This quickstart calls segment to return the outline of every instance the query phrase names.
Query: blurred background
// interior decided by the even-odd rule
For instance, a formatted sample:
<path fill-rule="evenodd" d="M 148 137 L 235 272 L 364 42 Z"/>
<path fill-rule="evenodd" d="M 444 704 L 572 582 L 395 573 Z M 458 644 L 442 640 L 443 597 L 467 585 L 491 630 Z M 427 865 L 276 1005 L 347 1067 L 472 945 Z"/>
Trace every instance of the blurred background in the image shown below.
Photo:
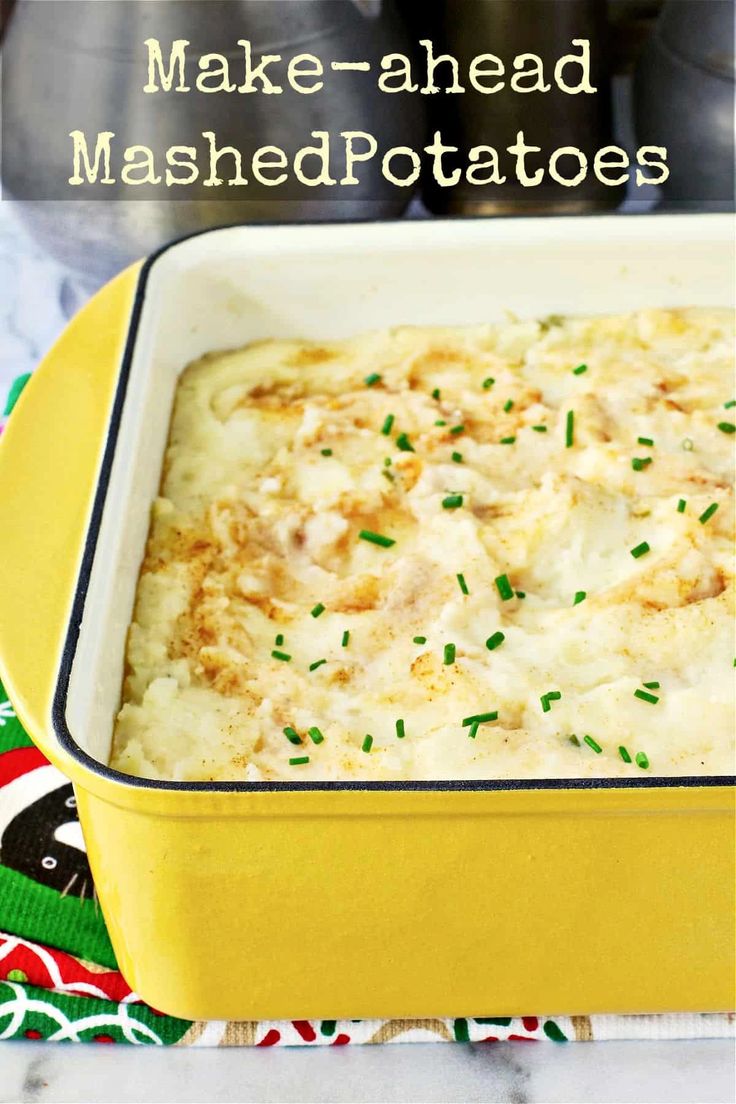
<path fill-rule="evenodd" d="M 0 34 L 2 41 L 2 201 L 0 213 L 0 387 L 32 364 L 87 296 L 126 265 L 174 238 L 200 229 L 237 222 L 543 215 L 734 209 L 734 0 L 393 0 L 76 0 L 0 0 Z M 632 153 L 642 144 L 666 145 L 671 176 L 664 186 L 611 188 L 599 184 L 592 173 L 574 190 L 549 182 L 531 192 L 512 182 L 494 190 L 462 185 L 443 190 L 425 171 L 414 188 L 396 188 L 381 176 L 378 158 L 348 197 L 340 187 L 308 196 L 249 187 L 247 199 L 234 198 L 166 199 L 34 199 L 49 181 L 69 176 L 69 131 L 50 124 L 57 117 L 86 119 L 91 133 L 110 128 L 123 139 L 165 147 L 181 140 L 182 127 L 215 130 L 222 141 L 245 148 L 272 142 L 292 151 L 309 140 L 310 130 L 364 129 L 379 136 L 382 144 L 421 148 L 435 129 L 462 151 L 482 142 L 505 148 L 519 129 L 549 150 L 572 144 L 588 154 L 612 142 Z M 506 60 L 530 50 L 551 62 L 570 50 L 571 38 L 589 38 L 596 95 L 567 96 L 556 88 L 543 95 L 386 95 L 358 73 L 317 96 L 151 96 L 141 119 L 142 42 L 153 33 L 165 44 L 184 36 L 200 54 L 211 49 L 234 56 L 237 38 L 249 37 L 255 54 L 275 51 L 287 58 L 307 49 L 323 59 L 378 59 L 389 51 L 416 52 L 416 42 L 425 36 L 463 62 L 486 50 Z"/>

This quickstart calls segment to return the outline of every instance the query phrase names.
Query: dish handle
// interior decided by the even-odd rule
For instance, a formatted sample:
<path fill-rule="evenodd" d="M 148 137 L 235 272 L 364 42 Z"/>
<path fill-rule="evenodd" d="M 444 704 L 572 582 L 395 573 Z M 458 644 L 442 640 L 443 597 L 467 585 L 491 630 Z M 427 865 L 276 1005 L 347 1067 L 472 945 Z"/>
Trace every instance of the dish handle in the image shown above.
<path fill-rule="evenodd" d="M 105 286 L 77 314 L 29 380 L 17 402 L 0 441 L 0 494 L 4 518 L 0 531 L 0 677 L 21 723 L 45 755 L 68 775 L 75 775 L 74 762 L 56 743 L 50 718 L 57 671 L 81 558 L 107 425 L 141 266 L 137 263 Z"/>

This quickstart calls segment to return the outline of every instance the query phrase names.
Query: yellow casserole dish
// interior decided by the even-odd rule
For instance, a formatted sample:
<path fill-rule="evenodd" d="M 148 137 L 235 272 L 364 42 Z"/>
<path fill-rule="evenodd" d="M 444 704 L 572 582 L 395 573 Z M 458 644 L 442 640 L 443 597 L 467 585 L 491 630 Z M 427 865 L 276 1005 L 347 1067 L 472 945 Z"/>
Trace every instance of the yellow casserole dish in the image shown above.
<path fill-rule="evenodd" d="M 0 446 L 0 473 L 6 509 L 17 522 L 0 535 L 6 598 L 0 617 L 0 672 L 22 720 L 43 751 L 72 778 L 101 904 L 124 976 L 147 1001 L 169 1013 L 196 1018 L 366 1017 L 730 1009 L 734 1006 L 734 778 L 635 777 L 536 780 L 176 782 L 132 778 L 107 768 L 113 719 L 119 700 L 125 639 L 178 373 L 202 353 L 269 337 L 336 338 L 387 325 L 491 322 L 508 309 L 523 317 L 556 313 L 593 314 L 651 306 L 728 306 L 732 271 L 731 220 L 725 216 L 641 217 L 283 228 L 231 228 L 187 239 L 118 278 L 81 312 L 26 388 Z"/>

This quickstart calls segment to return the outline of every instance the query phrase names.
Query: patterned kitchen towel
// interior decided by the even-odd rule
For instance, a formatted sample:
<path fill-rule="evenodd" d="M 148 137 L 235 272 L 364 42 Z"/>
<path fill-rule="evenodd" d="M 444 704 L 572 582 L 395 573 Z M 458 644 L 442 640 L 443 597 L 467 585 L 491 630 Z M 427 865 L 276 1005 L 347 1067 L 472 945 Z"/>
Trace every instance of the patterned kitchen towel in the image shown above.
<path fill-rule="evenodd" d="M 0 683 L 0 1039 L 23 1038 L 86 1042 L 214 1046 L 331 1045 L 434 1041 L 487 1042 L 506 1040 L 586 1041 L 591 1039 L 729 1037 L 736 1035 L 736 1016 L 723 1014 L 708 1015 L 444 1018 L 351 1021 L 297 1020 L 282 1022 L 193 1022 L 161 1014 L 141 1001 L 120 975 L 98 904 L 81 834 L 72 785 L 31 743 Z M 14 384 L 5 412 L 9 414 L 26 380 L 22 378 Z"/>

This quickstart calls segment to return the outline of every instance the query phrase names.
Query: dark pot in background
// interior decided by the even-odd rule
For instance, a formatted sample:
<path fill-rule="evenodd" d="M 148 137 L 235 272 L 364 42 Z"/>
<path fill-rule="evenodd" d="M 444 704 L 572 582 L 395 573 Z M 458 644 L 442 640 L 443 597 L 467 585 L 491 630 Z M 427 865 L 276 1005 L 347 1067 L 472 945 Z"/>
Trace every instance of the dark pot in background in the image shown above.
<path fill-rule="evenodd" d="M 597 149 L 613 142 L 606 0 L 428 0 L 420 9 L 411 4 L 403 5 L 416 35 L 432 39 L 436 55 L 446 51 L 461 60 L 461 81 L 467 90 L 461 95 L 448 95 L 442 92 L 428 97 L 430 131 L 441 130 L 447 142 L 459 146 L 461 154 L 474 145 L 491 145 L 513 166 L 506 149 L 523 129 L 527 143 L 543 147 L 533 164 L 546 165 L 551 152 L 563 146 L 574 146 L 586 154 L 589 164 L 588 178 L 573 188 L 567 188 L 548 178 L 537 187 L 524 187 L 506 173 L 505 185 L 476 186 L 462 182 L 451 189 L 439 187 L 429 173 L 423 179 L 423 200 L 434 213 L 501 214 L 575 213 L 618 206 L 626 189 L 602 185 L 592 173 L 592 161 Z M 564 54 L 572 52 L 571 39 L 590 39 L 592 81 L 597 94 L 568 95 L 556 86 L 552 77 L 555 63 Z M 501 58 L 507 67 L 507 87 L 493 94 L 479 93 L 462 80 L 472 57 L 487 51 Z M 532 52 L 543 58 L 549 91 L 521 94 L 508 87 L 509 70 L 515 54 Z"/>
<path fill-rule="evenodd" d="M 665 200 L 675 205 L 731 210 L 734 204 L 734 26 L 734 0 L 667 0 L 654 31 L 638 59 L 635 81 L 635 125 L 639 143 L 667 146 L 670 177 L 661 187 Z"/>

